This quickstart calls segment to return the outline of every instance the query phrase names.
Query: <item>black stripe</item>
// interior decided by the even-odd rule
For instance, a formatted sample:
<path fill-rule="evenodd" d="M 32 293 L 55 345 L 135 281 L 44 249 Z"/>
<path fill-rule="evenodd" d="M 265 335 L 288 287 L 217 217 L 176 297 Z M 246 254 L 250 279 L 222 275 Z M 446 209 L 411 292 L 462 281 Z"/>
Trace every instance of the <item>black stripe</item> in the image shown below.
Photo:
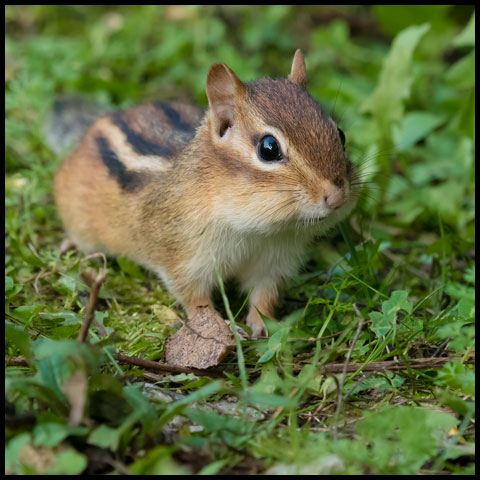
<path fill-rule="evenodd" d="M 123 118 L 121 112 L 118 112 L 112 115 L 113 123 L 119 127 L 125 135 L 128 141 L 136 152 L 142 155 L 152 155 L 166 157 L 171 156 L 173 152 L 168 148 L 145 139 L 142 135 L 134 131 Z"/>
<path fill-rule="evenodd" d="M 146 182 L 146 177 L 139 172 L 127 170 L 124 164 L 119 160 L 117 155 L 110 147 L 110 145 L 107 139 L 101 136 L 96 136 L 95 139 L 103 162 L 107 168 L 110 176 L 114 178 L 117 181 L 121 188 L 127 191 L 133 191 L 143 187 Z"/>
<path fill-rule="evenodd" d="M 171 125 L 174 129 L 181 130 L 186 132 L 190 132 L 195 129 L 188 123 L 182 121 L 179 114 L 177 110 L 166 104 L 157 100 L 154 104 L 157 108 L 159 108 L 164 112 L 168 119 Z"/>

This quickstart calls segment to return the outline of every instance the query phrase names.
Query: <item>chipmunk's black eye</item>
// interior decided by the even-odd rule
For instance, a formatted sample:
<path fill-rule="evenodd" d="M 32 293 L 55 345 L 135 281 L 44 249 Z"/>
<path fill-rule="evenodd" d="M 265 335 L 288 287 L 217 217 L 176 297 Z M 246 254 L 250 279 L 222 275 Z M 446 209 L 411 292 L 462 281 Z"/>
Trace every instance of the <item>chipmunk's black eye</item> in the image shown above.
<path fill-rule="evenodd" d="M 257 148 L 257 152 L 260 159 L 267 162 L 272 162 L 279 161 L 283 159 L 281 149 L 277 140 L 272 136 L 269 135 L 262 138 L 258 144 Z"/>
<path fill-rule="evenodd" d="M 343 149 L 345 149 L 345 135 L 343 131 L 339 128 L 337 128 L 339 134 Z"/>

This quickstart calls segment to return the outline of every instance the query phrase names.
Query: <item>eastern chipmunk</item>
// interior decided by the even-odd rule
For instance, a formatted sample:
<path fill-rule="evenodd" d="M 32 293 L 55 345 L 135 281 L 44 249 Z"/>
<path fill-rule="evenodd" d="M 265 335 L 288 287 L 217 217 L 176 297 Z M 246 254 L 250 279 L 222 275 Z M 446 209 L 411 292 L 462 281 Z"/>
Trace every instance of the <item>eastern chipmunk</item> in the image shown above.
<path fill-rule="evenodd" d="M 262 79 L 244 84 L 226 64 L 214 64 L 207 73 L 206 88 L 209 108 L 204 114 L 195 107 L 179 102 L 155 102 L 108 114 L 96 120 L 55 176 L 55 197 L 68 235 L 78 247 L 87 252 L 99 251 L 126 256 L 157 273 L 171 293 L 181 301 L 190 318 L 200 305 L 211 305 L 210 294 L 217 284 L 216 266 L 223 279 L 236 277 L 245 293 L 251 290 L 249 311 L 246 322 L 255 337 L 268 334 L 259 312 L 269 318 L 274 318 L 274 308 L 282 281 L 296 272 L 308 245 L 316 235 L 326 231 L 348 214 L 355 203 L 354 167 L 345 154 L 345 135 L 306 90 L 306 71 L 302 53 L 297 50 L 287 79 Z"/>

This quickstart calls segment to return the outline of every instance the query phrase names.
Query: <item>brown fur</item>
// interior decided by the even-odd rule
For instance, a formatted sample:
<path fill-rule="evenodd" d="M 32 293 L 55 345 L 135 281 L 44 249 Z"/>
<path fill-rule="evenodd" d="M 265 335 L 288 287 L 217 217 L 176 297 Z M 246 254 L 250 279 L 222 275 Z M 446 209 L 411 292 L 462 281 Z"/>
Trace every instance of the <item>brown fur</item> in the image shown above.
<path fill-rule="evenodd" d="M 253 288 L 251 309 L 246 321 L 256 335 L 266 332 L 255 306 L 271 317 L 282 280 L 295 272 L 306 246 L 315 234 L 329 228 L 353 207 L 348 164 L 335 125 L 305 89 L 304 61 L 296 53 L 289 80 L 262 79 L 244 85 L 227 66 L 218 63 L 212 67 L 207 78 L 209 109 L 203 119 L 198 109 L 182 103 L 144 105 L 108 115 L 96 121 L 79 145 L 65 161 L 55 179 L 55 196 L 69 236 L 84 250 L 124 255 L 157 272 L 171 292 L 181 300 L 190 314 L 198 305 L 209 304 L 211 291 L 216 282 L 216 266 L 224 279 L 236 275 L 245 291 Z M 270 165 L 257 159 L 254 143 L 265 134 L 273 134 L 284 148 L 285 158 L 277 164 Z M 328 200 L 336 209 L 326 215 Z"/>

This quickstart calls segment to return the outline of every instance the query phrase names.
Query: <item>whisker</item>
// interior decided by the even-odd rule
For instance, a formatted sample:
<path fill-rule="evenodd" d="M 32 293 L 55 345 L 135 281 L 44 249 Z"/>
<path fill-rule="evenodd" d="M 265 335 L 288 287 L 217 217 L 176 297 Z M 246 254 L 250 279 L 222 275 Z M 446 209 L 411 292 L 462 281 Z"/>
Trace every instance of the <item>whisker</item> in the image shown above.
<path fill-rule="evenodd" d="M 374 185 L 378 186 L 378 185 L 375 181 L 371 181 L 365 180 L 366 181 L 352 182 L 350 184 L 351 186 L 362 185 Z"/>
<path fill-rule="evenodd" d="M 253 194 L 274 193 L 283 193 L 287 192 L 292 193 L 301 192 L 301 190 L 299 189 L 276 189 L 266 190 L 260 189 L 262 190 L 257 190 L 253 192 L 250 192 L 240 193 L 236 195 L 245 196 L 250 196 Z"/>
<path fill-rule="evenodd" d="M 286 203 L 278 205 L 269 210 L 265 211 L 264 213 L 268 215 L 271 220 L 275 220 L 279 212 L 284 211 L 290 206 L 296 204 L 295 200 L 291 199 L 290 200 L 290 201 Z"/>
<path fill-rule="evenodd" d="M 272 212 L 276 213 L 278 211 L 282 209 L 287 207 L 290 204 L 296 203 L 294 199 L 289 198 L 278 204 L 274 205 L 270 205 L 265 209 L 260 210 L 259 214 L 264 215 L 272 215 Z"/>

